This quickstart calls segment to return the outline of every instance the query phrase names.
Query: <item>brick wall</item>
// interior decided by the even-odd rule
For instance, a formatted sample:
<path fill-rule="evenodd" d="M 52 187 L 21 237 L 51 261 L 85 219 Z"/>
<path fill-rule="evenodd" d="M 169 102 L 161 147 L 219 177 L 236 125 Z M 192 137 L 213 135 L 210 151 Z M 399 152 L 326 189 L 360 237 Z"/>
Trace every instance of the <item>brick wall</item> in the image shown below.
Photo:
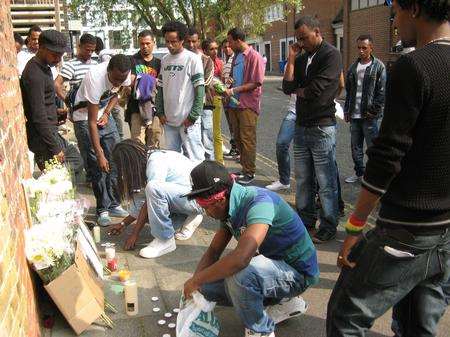
<path fill-rule="evenodd" d="M 9 0 L 0 0 L 0 144 L 0 237 L 2 242 L 0 246 L 0 337 L 19 337 L 23 336 L 36 337 L 40 335 L 33 287 L 24 253 L 24 243 L 23 230 L 29 224 L 27 219 L 24 199 L 21 188 L 20 180 L 30 176 L 30 170 L 26 156 L 28 151 L 24 123 L 24 116 L 21 103 L 21 97 L 16 68 L 16 56 L 13 41 L 13 35 L 9 7 Z"/>
<path fill-rule="evenodd" d="M 303 0 L 304 9 L 297 14 L 293 8 L 289 13 L 287 20 L 288 33 L 287 37 L 294 37 L 294 25 L 296 20 L 301 16 L 308 15 L 317 16 L 321 23 L 321 32 L 326 41 L 327 41 L 334 45 L 336 44 L 332 23 L 339 12 L 343 5 L 343 0 Z M 270 41 L 271 45 L 272 67 L 273 71 L 279 71 L 278 62 L 280 59 L 280 39 L 285 39 L 286 33 L 286 22 L 281 20 L 272 23 L 268 26 L 263 38 L 264 41 Z"/>
<path fill-rule="evenodd" d="M 353 11 L 349 11 L 350 2 L 345 0 L 344 13 L 344 64 L 345 70 L 357 57 L 356 40 L 359 35 L 364 34 L 370 34 L 374 40 L 374 55 L 382 60 L 386 64 L 390 61 L 395 60 L 396 56 L 390 52 L 393 38 L 391 38 L 390 11 L 388 7 L 382 5 Z"/>

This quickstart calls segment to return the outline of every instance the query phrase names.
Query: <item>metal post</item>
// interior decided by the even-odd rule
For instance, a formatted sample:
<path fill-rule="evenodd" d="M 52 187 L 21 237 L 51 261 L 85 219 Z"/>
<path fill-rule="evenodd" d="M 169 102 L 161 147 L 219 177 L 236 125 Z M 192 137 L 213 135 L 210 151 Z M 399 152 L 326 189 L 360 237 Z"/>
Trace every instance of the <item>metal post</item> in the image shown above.
<path fill-rule="evenodd" d="M 59 0 L 54 0 L 55 12 L 55 27 L 57 31 L 61 31 L 61 27 L 60 12 L 60 5 Z"/>
<path fill-rule="evenodd" d="M 285 53 L 285 60 L 287 60 L 288 55 L 289 51 L 288 40 L 288 14 L 287 5 L 288 4 L 284 3 L 285 17 Z"/>

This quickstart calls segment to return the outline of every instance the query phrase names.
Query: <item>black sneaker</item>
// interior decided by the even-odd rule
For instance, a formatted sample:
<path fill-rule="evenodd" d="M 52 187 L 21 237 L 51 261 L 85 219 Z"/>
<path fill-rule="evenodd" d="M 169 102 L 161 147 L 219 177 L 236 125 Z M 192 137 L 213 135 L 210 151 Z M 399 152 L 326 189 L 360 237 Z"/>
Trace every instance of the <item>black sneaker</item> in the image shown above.
<path fill-rule="evenodd" d="M 250 183 L 254 180 L 254 175 L 245 174 L 240 178 L 239 177 L 237 181 L 239 184 L 243 184 L 246 185 Z"/>
<path fill-rule="evenodd" d="M 312 241 L 315 243 L 319 244 L 324 243 L 330 241 L 336 237 L 336 233 L 335 232 L 331 232 L 325 229 L 319 229 L 317 233 L 313 236 Z"/>
<path fill-rule="evenodd" d="M 229 159 L 235 159 L 239 156 L 239 152 L 236 150 L 238 149 L 232 148 L 228 153 L 224 154 L 223 155 L 224 158 Z"/>

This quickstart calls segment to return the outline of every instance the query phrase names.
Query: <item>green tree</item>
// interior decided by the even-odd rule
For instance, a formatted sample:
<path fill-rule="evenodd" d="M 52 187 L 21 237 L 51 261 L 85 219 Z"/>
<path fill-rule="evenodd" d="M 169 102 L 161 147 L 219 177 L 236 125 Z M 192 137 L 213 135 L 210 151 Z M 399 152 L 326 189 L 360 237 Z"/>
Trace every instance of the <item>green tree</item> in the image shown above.
<path fill-rule="evenodd" d="M 184 22 L 189 26 L 195 26 L 199 31 L 202 37 L 209 36 L 224 37 L 229 29 L 235 26 L 238 26 L 245 29 L 248 34 L 259 35 L 265 30 L 265 19 L 266 9 L 270 6 L 276 4 L 285 4 L 284 8 L 289 10 L 302 6 L 302 0 L 185 0 L 72 0 L 70 4 L 73 13 L 78 13 L 80 8 L 90 7 L 108 13 L 113 16 L 111 9 L 116 5 L 131 4 L 135 10 L 135 14 L 158 36 L 161 36 L 160 28 L 163 23 L 172 20 L 179 20 Z"/>

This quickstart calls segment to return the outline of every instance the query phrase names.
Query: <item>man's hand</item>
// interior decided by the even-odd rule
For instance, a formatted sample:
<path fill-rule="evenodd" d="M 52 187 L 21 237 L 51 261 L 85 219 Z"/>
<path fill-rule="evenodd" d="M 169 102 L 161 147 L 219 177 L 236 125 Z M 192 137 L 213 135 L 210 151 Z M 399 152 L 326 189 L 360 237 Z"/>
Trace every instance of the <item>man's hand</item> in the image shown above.
<path fill-rule="evenodd" d="M 344 118 L 345 122 L 349 123 L 351 119 L 350 116 L 351 115 L 347 112 L 344 112 Z"/>
<path fill-rule="evenodd" d="M 304 88 L 299 88 L 296 93 L 298 97 L 304 98 L 305 97 Z"/>
<path fill-rule="evenodd" d="M 97 121 L 97 125 L 100 127 L 104 127 L 108 122 L 109 118 L 109 113 L 105 112 L 104 112 L 100 119 Z"/>
<path fill-rule="evenodd" d="M 294 43 L 289 46 L 289 51 L 288 56 L 289 60 L 293 62 L 302 50 L 301 46 L 297 43 Z"/>
<path fill-rule="evenodd" d="M 108 229 L 108 235 L 120 235 L 123 231 L 125 227 L 124 223 L 122 222 L 120 223 L 114 224 L 109 226 Z"/>
<path fill-rule="evenodd" d="M 233 93 L 233 89 L 226 89 L 224 92 L 223 96 L 228 97 L 226 98 L 233 96 L 234 92 Z"/>
<path fill-rule="evenodd" d="M 105 157 L 104 154 L 100 154 L 102 155 L 97 156 L 97 159 L 98 165 L 101 171 L 108 173 L 110 169 L 109 164 L 109 163 Z"/>
<path fill-rule="evenodd" d="M 138 239 L 138 235 L 132 233 L 127 239 L 125 242 L 124 247 L 125 250 L 133 250 L 135 247 L 136 243 Z"/>
<path fill-rule="evenodd" d="M 58 162 L 63 163 L 64 163 L 65 159 L 65 156 L 63 151 L 61 149 L 61 152 L 57 153 L 59 154 L 54 155 L 54 157 Z"/>
<path fill-rule="evenodd" d="M 57 125 L 62 125 L 66 122 L 68 114 L 68 109 L 66 108 L 58 108 L 57 111 L 58 120 Z"/>
<path fill-rule="evenodd" d="M 196 276 L 194 276 L 184 283 L 184 297 L 187 299 L 192 297 L 192 293 L 200 289 L 201 285 L 196 282 L 195 277 Z"/>
<path fill-rule="evenodd" d="M 187 117 L 183 123 L 186 128 L 187 128 L 193 125 L 194 123 L 188 118 Z"/>
<path fill-rule="evenodd" d="M 353 246 L 360 240 L 361 236 L 357 236 L 347 235 L 341 248 L 337 261 L 337 266 L 340 268 L 346 267 L 350 268 L 354 268 L 357 264 L 348 260 L 348 256 Z"/>

